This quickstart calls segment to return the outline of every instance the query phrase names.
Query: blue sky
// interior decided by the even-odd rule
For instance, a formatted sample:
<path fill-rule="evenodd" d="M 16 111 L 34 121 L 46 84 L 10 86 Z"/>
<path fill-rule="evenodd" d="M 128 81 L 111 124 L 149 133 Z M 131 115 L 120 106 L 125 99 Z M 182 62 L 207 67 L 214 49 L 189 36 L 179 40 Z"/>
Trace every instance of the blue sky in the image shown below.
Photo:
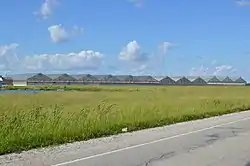
<path fill-rule="evenodd" d="M 106 1 L 96 0 L 73 1 L 65 0 L 33 0 L 26 4 L 18 0 L 9 0 L 1 2 L 0 11 L 0 65 L 1 73 L 12 73 L 43 72 L 48 73 L 57 72 L 101 74 L 105 73 L 116 74 L 124 74 L 181 75 L 218 75 L 241 76 L 250 80 L 250 63 L 250 1 L 220 0 L 201 1 L 201 0 L 182 1 L 176 0 L 110 0 Z"/>

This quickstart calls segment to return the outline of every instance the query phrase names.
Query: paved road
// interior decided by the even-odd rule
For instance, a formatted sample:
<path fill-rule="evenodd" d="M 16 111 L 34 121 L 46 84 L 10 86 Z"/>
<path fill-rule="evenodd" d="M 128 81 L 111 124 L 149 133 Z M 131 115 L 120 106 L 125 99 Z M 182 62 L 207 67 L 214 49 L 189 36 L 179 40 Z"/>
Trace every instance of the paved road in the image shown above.
<path fill-rule="evenodd" d="M 53 148 L 34 150 L 28 152 L 24 152 L 20 154 L 13 154 L 4 156 L 0 156 L 0 161 L 1 165 L 19 165 L 28 166 L 33 165 L 40 166 L 44 165 L 53 166 L 136 166 L 183 166 L 187 165 L 194 166 L 250 166 L 250 111 L 236 114 L 232 114 L 208 119 L 182 123 L 164 127 L 140 131 L 132 133 L 127 133 L 115 136 L 82 142 L 75 143 Z"/>

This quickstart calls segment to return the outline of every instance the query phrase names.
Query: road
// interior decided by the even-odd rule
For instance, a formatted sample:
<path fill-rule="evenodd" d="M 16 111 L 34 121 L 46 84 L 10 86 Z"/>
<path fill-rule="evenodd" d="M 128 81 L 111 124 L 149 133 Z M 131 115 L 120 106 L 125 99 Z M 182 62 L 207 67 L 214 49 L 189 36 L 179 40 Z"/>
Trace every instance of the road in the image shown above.
<path fill-rule="evenodd" d="M 42 166 L 118 166 L 183 166 L 187 165 L 194 166 L 250 166 L 250 111 L 232 114 L 201 120 L 181 123 L 168 126 L 128 133 L 120 134 L 120 135 L 80 142 L 64 145 L 58 147 L 33 150 L 19 154 L 13 154 L 0 156 L 0 165 L 31 166 L 31 165 Z"/>

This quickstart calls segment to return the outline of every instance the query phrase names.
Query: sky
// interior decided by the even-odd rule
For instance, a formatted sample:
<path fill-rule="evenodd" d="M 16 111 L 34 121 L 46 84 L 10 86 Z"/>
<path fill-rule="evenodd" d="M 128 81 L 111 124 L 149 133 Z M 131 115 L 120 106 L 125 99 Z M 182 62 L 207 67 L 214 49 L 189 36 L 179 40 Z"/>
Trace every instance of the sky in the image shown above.
<path fill-rule="evenodd" d="M 55 73 L 94 74 L 129 74 L 138 75 L 201 76 L 207 75 L 232 76 L 241 76 L 250 81 L 250 0 L 211 0 L 207 1 L 195 0 L 89 0 L 76 1 L 62 0 L 33 0 L 26 4 L 19 0 L 1 1 L 0 10 L 0 74 L 7 75 L 21 73 Z"/>

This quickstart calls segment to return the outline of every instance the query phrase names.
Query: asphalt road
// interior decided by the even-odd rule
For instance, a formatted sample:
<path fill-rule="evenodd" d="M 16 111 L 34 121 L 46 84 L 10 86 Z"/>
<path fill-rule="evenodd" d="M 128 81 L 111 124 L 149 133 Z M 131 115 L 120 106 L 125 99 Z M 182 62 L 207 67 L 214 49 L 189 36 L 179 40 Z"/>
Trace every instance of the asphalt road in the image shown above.
<path fill-rule="evenodd" d="M 224 116 L 189 122 L 182 123 L 164 127 L 123 134 L 106 138 L 104 138 L 64 145 L 58 147 L 35 150 L 33 150 L 19 154 L 13 154 L 0 156 L 0 165 L 27 166 L 35 165 L 38 166 L 46 165 L 51 166 L 135 166 L 211 166 L 250 166 L 250 111 L 235 114 L 225 115 Z"/>

